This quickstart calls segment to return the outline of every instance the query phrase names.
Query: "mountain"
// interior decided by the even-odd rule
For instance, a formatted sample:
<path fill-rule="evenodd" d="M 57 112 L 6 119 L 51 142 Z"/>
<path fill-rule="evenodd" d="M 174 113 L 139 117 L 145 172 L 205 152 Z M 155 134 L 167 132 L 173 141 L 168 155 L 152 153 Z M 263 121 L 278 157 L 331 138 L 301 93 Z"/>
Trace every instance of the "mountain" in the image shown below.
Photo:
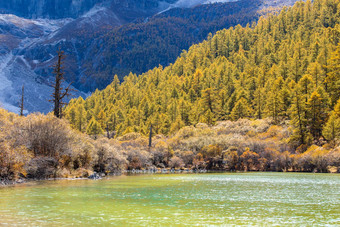
<path fill-rule="evenodd" d="M 117 76 L 105 90 L 95 92 L 85 100 L 81 98 L 71 101 L 65 110 L 66 117 L 75 129 L 92 134 L 91 125 L 100 125 L 102 129 L 108 128 L 119 136 L 134 132 L 147 135 L 151 124 L 155 134 L 170 135 L 185 126 L 192 126 L 202 123 L 214 125 L 216 121 L 245 119 L 243 118 L 256 119 L 271 118 L 276 125 L 289 121 L 291 125 L 289 142 L 296 148 L 302 145 L 302 150 L 312 143 L 323 144 L 325 138 L 335 138 L 335 118 L 328 117 L 338 111 L 335 106 L 340 102 L 340 73 L 339 69 L 340 59 L 340 2 L 331 0 L 317 0 L 312 5 L 311 1 L 297 3 L 291 8 L 282 10 L 279 15 L 271 14 L 261 18 L 256 25 L 243 27 L 239 25 L 233 28 L 221 30 L 201 43 L 191 46 L 188 51 L 183 51 L 178 59 L 167 67 L 158 67 L 138 76 L 130 73 L 120 84 Z M 190 136 L 185 130 L 183 137 Z"/>
<path fill-rule="evenodd" d="M 141 1 L 131 0 L 111 0 L 93 1 L 89 0 L 67 1 L 21 0 L 23 1 L 12 0 L 0 2 L 0 69 L 0 77 L 3 82 L 0 88 L 0 101 L 5 108 L 15 112 L 23 83 L 27 88 L 25 98 L 25 107 L 28 112 L 50 112 L 51 104 L 47 102 L 51 93 L 52 67 L 56 60 L 56 51 L 60 49 L 64 50 L 67 56 L 65 63 L 66 81 L 73 82 L 75 98 L 80 95 L 86 97 L 87 93 L 104 88 L 112 81 L 114 74 L 118 74 L 120 80 L 130 72 L 137 73 L 142 73 L 160 64 L 165 66 L 174 61 L 183 49 L 188 49 L 192 44 L 200 42 L 207 37 L 209 33 L 214 33 L 218 30 L 239 24 L 245 25 L 257 20 L 261 14 L 260 10 L 270 7 L 280 7 L 284 4 L 291 4 L 295 1 L 277 1 L 273 3 L 261 0 L 219 1 L 192 0 L 182 1 L 168 0 L 164 1 L 150 0 Z"/>
<path fill-rule="evenodd" d="M 119 0 L 9 0 L 0 2 L 0 13 L 5 14 L 14 14 L 20 17 L 29 18 L 47 18 L 52 19 L 73 18 L 75 19 L 83 15 L 89 11 L 94 7 L 99 5 L 107 8 L 117 13 L 121 17 L 128 21 L 130 19 L 138 17 L 144 17 L 148 15 L 151 15 L 160 11 L 166 9 L 176 2 L 176 0 L 123 0 L 125 1 Z"/>
<path fill-rule="evenodd" d="M 197 6 L 193 8 L 173 8 L 149 18 L 145 21 L 138 23 L 132 23 L 112 29 L 106 34 L 95 40 L 93 44 L 88 49 L 91 59 L 85 59 L 83 68 L 84 70 L 83 74 L 90 78 L 87 83 L 81 84 L 83 90 L 93 90 L 96 88 L 103 89 L 111 82 L 115 73 L 121 79 L 130 72 L 139 74 L 160 65 L 166 66 L 170 63 L 174 62 L 183 49 L 188 49 L 192 44 L 197 43 L 206 38 L 209 33 L 214 33 L 218 30 L 239 24 L 245 25 L 257 20 L 260 15 L 256 12 L 261 5 L 258 0 L 241 0 L 241 1 L 222 4 L 205 4 Z"/>
<path fill-rule="evenodd" d="M 128 23 L 138 18 L 145 18 L 169 7 L 170 1 L 160 3 L 156 1 L 57 1 L 53 4 L 49 1 L 0 1 L 0 12 L 13 14 L 0 14 L 0 77 L 3 82 L 0 87 L 0 103 L 7 109 L 16 112 L 22 84 L 26 86 L 25 109 L 31 112 L 48 112 L 52 109 L 48 100 L 52 90 L 50 86 L 51 82 L 51 67 L 55 61 L 56 52 L 59 48 L 64 49 L 68 56 L 66 60 L 67 82 L 78 81 L 83 58 L 86 58 L 86 47 L 95 38 L 107 32 L 114 27 Z M 76 88 L 73 96 L 85 95 Z"/>

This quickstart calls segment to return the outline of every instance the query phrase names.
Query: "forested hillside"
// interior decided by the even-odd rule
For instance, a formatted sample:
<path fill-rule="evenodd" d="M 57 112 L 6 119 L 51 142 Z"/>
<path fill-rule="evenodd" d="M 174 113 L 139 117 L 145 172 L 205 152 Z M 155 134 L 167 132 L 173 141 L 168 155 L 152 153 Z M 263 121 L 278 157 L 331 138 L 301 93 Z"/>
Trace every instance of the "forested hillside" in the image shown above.
<path fill-rule="evenodd" d="M 112 84 L 102 91 L 97 91 L 87 99 L 72 100 L 65 111 L 67 118 L 74 127 L 89 134 L 98 134 L 107 127 L 118 136 L 131 132 L 148 133 L 148 128 L 152 123 L 155 133 L 170 135 L 185 126 L 194 125 L 201 122 L 213 125 L 216 121 L 227 120 L 236 120 L 242 118 L 259 119 L 270 117 L 277 125 L 284 120 L 291 120 L 294 132 L 290 139 L 294 147 L 319 143 L 324 139 L 333 140 L 339 128 L 332 135 L 330 127 L 339 127 L 330 122 L 336 119 L 332 111 L 340 96 L 340 82 L 339 75 L 340 47 L 339 2 L 334 0 L 317 0 L 313 4 L 309 1 L 296 3 L 293 8 L 285 8 L 279 15 L 268 15 L 260 19 L 257 25 L 243 27 L 239 26 L 218 32 L 215 36 L 209 38 L 201 44 L 192 46 L 188 52 L 184 51 L 175 63 L 164 69 L 159 67 L 139 76 L 130 73 L 120 85 L 117 75 Z M 99 124 L 98 130 L 93 130 L 90 126 Z"/>

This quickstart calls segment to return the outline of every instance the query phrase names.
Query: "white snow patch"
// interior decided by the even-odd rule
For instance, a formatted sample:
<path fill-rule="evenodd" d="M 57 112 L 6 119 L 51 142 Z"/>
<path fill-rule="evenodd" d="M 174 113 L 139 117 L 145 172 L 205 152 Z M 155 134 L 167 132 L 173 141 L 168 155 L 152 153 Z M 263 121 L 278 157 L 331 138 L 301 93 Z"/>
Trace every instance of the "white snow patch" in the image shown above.
<path fill-rule="evenodd" d="M 58 29 L 62 26 L 74 20 L 69 18 L 63 19 L 52 20 L 48 19 L 28 19 L 22 18 L 12 14 L 0 14 L 0 20 L 2 23 L 13 24 L 18 27 L 23 29 L 28 28 L 33 25 L 35 25 L 41 27 L 43 31 L 50 33 Z"/>
<path fill-rule="evenodd" d="M 207 0 L 202 4 L 207 4 L 220 3 L 235 2 L 239 0 Z"/>
<path fill-rule="evenodd" d="M 66 42 L 66 41 L 65 37 L 64 39 L 61 39 L 49 44 L 49 45 L 53 45 L 54 46 L 60 43 L 65 42 Z"/>
<path fill-rule="evenodd" d="M 121 20 L 119 18 L 116 14 L 109 10 L 105 7 L 97 5 L 95 5 L 92 9 L 80 17 L 82 19 L 83 19 L 78 25 L 78 27 L 80 27 L 88 22 L 93 23 L 94 27 L 97 21 L 98 22 L 105 20 L 107 18 L 113 18 L 117 24 L 122 24 Z"/>
<path fill-rule="evenodd" d="M 159 14 L 163 13 L 173 8 L 190 8 L 194 7 L 198 5 L 207 4 L 220 3 L 235 2 L 239 0 L 178 0 L 175 4 L 171 4 L 168 8 L 158 13 Z"/>
<path fill-rule="evenodd" d="M 1 99 L 1 94 L 3 94 L 3 90 L 12 86 L 12 82 L 9 80 L 8 79 L 6 75 L 6 68 L 10 60 L 12 59 L 13 55 L 11 54 L 7 54 L 6 56 L 0 57 L 0 91 L 0 97 Z"/>
<path fill-rule="evenodd" d="M 18 109 L 15 108 L 18 108 L 10 104 L 5 101 L 6 97 L 5 96 L 9 90 L 12 94 L 13 87 L 12 86 L 12 82 L 7 78 L 8 72 L 7 68 L 8 64 L 11 60 L 13 57 L 13 55 L 12 54 L 8 54 L 5 56 L 0 57 L 0 106 L 12 112 L 17 112 Z"/>
<path fill-rule="evenodd" d="M 30 65 L 24 57 L 22 54 L 21 56 L 17 56 L 18 59 L 19 57 L 28 69 L 31 69 L 31 66 Z"/>
<path fill-rule="evenodd" d="M 106 10 L 106 8 L 104 7 L 96 6 L 95 5 L 92 9 L 83 15 L 82 16 L 83 18 L 90 17 L 91 17 L 97 14 L 98 12 Z"/>
<path fill-rule="evenodd" d="M 34 23 L 37 25 L 44 27 L 45 31 L 51 32 L 55 31 L 61 27 L 73 21 L 75 19 L 67 18 L 65 19 L 59 19 L 55 20 L 45 19 L 38 19 L 34 20 Z"/>

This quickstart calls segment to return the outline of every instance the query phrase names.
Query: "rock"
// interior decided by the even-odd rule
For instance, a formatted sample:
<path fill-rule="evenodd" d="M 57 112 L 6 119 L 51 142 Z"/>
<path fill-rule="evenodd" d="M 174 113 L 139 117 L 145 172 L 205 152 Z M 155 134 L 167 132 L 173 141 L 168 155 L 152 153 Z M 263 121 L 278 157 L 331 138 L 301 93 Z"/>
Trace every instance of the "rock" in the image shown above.
<path fill-rule="evenodd" d="M 101 179 L 103 178 L 99 175 L 100 174 L 94 173 L 87 178 L 89 179 L 93 179 L 94 180 Z"/>
<path fill-rule="evenodd" d="M 15 181 L 17 182 L 16 183 L 20 184 L 25 182 L 25 180 L 23 179 L 19 179 Z"/>

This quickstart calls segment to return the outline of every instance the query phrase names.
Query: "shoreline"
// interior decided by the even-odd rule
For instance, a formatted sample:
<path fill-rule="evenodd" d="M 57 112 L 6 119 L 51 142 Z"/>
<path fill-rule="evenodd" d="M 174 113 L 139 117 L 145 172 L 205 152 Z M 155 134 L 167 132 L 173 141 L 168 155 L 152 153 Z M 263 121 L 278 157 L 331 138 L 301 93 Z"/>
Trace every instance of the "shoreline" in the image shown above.
<path fill-rule="evenodd" d="M 156 172 L 141 170 L 133 172 L 132 170 L 127 170 L 118 174 L 116 173 L 103 176 L 102 174 L 100 178 L 92 179 L 88 177 L 81 177 L 59 178 L 37 179 L 26 179 L 22 178 L 14 181 L 10 180 L 4 180 L 0 181 L 0 188 L 17 186 L 22 185 L 28 185 L 33 183 L 37 183 L 45 181 L 58 181 L 65 180 L 69 181 L 82 180 L 93 180 L 91 181 L 107 179 L 111 177 L 123 176 L 123 175 L 127 176 L 148 175 L 160 175 L 191 174 L 201 174 L 224 173 L 293 173 L 316 174 L 330 174 L 335 175 L 340 173 L 336 172 L 330 172 L 326 173 L 314 172 L 292 171 L 279 172 L 275 171 L 230 171 L 216 170 L 196 171 L 193 170 L 189 171 L 176 171 L 160 172 Z"/>

